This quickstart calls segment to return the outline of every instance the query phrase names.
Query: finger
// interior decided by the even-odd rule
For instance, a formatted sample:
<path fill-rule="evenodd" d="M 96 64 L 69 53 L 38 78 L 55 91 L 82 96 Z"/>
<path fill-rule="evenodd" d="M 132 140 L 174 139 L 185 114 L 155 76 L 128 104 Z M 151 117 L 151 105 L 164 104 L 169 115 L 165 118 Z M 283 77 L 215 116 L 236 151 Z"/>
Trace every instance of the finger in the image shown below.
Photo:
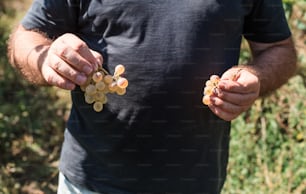
<path fill-rule="evenodd" d="M 222 75 L 221 79 L 226 80 L 230 80 L 237 81 L 237 80 L 240 76 L 241 75 L 241 71 L 243 70 L 242 68 L 234 67 L 228 70 Z"/>
<path fill-rule="evenodd" d="M 247 106 L 251 104 L 256 100 L 258 95 L 254 92 L 250 93 L 236 93 L 225 91 L 226 90 L 217 89 L 217 92 L 213 94 L 215 95 L 224 101 L 228 102 L 232 104 L 243 106 Z"/>
<path fill-rule="evenodd" d="M 235 93 L 242 93 L 240 94 L 250 93 L 254 90 L 253 87 L 247 86 L 249 85 L 242 84 L 238 82 L 230 80 L 220 80 L 218 86 L 221 90 L 230 92 Z"/>
<path fill-rule="evenodd" d="M 55 55 L 59 56 L 60 58 L 77 70 L 84 73 L 88 75 L 94 70 L 91 64 L 77 52 L 73 49 L 71 47 L 67 47 L 67 45 L 63 44 L 58 44 L 56 47 L 55 51 Z"/>
<path fill-rule="evenodd" d="M 215 114 L 222 119 L 226 121 L 230 121 L 238 117 L 241 114 L 237 114 L 229 113 L 224 111 L 218 107 L 211 105 L 209 105 L 210 110 Z"/>
<path fill-rule="evenodd" d="M 66 79 L 67 79 L 78 85 L 82 85 L 86 82 L 87 78 L 87 76 L 83 73 L 81 73 L 72 67 L 60 58 L 56 56 L 54 56 L 49 58 L 50 66 L 50 67 L 60 75 Z"/>
<path fill-rule="evenodd" d="M 92 54 L 91 50 L 87 45 L 86 43 L 76 36 L 75 35 L 71 35 L 67 38 L 63 39 L 63 43 L 71 48 L 81 56 L 87 61 L 89 66 L 93 69 L 97 69 L 99 64 L 98 65 L 99 61 L 97 61 L 96 57 Z"/>
<path fill-rule="evenodd" d="M 223 100 L 217 97 L 212 97 L 211 100 L 211 104 L 219 108 L 228 113 L 237 114 L 239 114 L 243 112 L 248 109 L 249 105 L 246 106 L 233 104 Z"/>
<path fill-rule="evenodd" d="M 95 58 L 97 62 L 98 67 L 101 67 L 103 63 L 103 59 L 102 55 L 98 52 L 91 50 L 90 50 L 92 54 Z"/>
<path fill-rule="evenodd" d="M 61 76 L 49 66 L 44 66 L 43 70 L 42 68 L 42 73 L 44 77 L 44 78 L 48 84 L 54 86 L 64 89 L 69 90 L 73 90 L 75 88 L 75 84 L 69 80 Z"/>

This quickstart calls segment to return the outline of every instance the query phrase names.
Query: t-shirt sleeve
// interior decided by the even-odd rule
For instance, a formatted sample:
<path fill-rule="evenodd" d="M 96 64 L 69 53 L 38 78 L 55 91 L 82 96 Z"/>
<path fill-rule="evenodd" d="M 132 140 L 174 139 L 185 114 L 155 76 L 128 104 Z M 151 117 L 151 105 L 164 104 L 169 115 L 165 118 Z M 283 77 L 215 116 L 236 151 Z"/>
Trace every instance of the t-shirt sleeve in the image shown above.
<path fill-rule="evenodd" d="M 249 40 L 257 42 L 269 43 L 283 40 L 291 36 L 291 34 L 285 15 L 283 6 L 281 0 L 254 0 L 254 4 L 251 13 L 245 17 L 243 33 L 244 37 Z"/>
<path fill-rule="evenodd" d="M 26 29 L 33 30 L 38 30 L 47 34 L 50 38 L 54 38 L 59 36 L 65 33 L 71 32 L 75 32 L 77 28 L 76 26 L 78 17 L 78 5 L 76 1 L 70 0 L 34 0 L 31 6 L 22 20 L 21 23 Z"/>

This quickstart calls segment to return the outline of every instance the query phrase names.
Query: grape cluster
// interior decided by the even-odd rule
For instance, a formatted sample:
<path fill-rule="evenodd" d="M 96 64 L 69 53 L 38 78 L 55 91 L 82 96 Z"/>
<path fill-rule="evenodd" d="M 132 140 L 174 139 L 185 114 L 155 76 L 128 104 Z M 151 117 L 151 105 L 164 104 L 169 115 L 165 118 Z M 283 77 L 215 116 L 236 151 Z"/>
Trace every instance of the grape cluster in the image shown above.
<path fill-rule="evenodd" d="M 121 64 L 120 64 L 115 67 L 114 75 L 110 75 L 104 68 L 100 68 L 89 76 L 87 81 L 84 85 L 80 86 L 81 90 L 84 92 L 85 102 L 89 104 L 93 104 L 93 109 L 97 112 L 99 112 L 103 110 L 103 106 L 107 103 L 107 98 L 106 94 L 109 93 L 115 93 L 118 95 L 123 95 L 126 93 L 126 89 L 128 85 L 128 81 L 126 78 L 122 77 L 122 75 L 125 71 L 125 67 Z"/>
<path fill-rule="evenodd" d="M 205 105 L 210 105 L 211 103 L 210 97 L 215 93 L 217 92 L 218 86 L 220 79 L 221 78 L 217 75 L 211 75 L 209 80 L 206 81 L 205 86 L 203 91 L 203 95 L 204 95 L 202 99 L 202 103 Z"/>

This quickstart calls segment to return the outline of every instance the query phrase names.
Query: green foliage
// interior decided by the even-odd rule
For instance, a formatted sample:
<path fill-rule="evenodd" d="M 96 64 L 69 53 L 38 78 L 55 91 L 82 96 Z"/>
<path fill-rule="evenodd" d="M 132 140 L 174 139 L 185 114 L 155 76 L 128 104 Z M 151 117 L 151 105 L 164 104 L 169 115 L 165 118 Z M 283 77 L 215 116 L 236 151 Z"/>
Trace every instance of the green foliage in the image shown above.
<path fill-rule="evenodd" d="M 31 85 L 24 81 L 20 75 L 10 66 L 6 57 L 6 45 L 12 25 L 16 16 L 14 10 L 10 7 L 1 7 L 0 14 L 0 106 L 0 194 L 38 193 L 42 190 L 46 193 L 55 193 L 57 181 L 57 162 L 65 124 L 65 118 L 67 111 L 67 107 L 66 102 L 61 99 L 62 94 L 52 88 L 38 88 Z M 1 6 L 5 5 L 1 0 Z"/>
<path fill-rule="evenodd" d="M 232 126 L 228 175 L 223 194 L 306 194 L 306 157 L 305 153 L 306 147 L 306 51 L 305 46 L 306 0 L 283 0 L 286 14 L 291 26 L 296 44 L 299 57 L 299 69 L 296 76 L 276 92 L 265 98 L 257 100 L 253 107 L 234 121 Z M 0 143 L 0 193 L 7 194 L 30 193 L 55 193 L 57 182 L 57 168 L 60 149 L 63 137 L 63 132 L 70 103 L 68 93 L 62 90 L 51 88 L 35 87 L 25 82 L 17 72 L 10 66 L 6 57 L 6 43 L 13 24 L 18 16 L 15 7 L 7 6 L 11 2 L 24 3 L 25 0 L 0 0 Z M 240 63 L 246 63 L 251 58 L 247 45 L 243 43 L 241 52 Z M 24 6 L 19 5 L 17 10 Z"/>
<path fill-rule="evenodd" d="M 305 166 L 306 162 L 305 152 L 306 148 L 306 143 L 305 141 L 306 135 L 305 131 L 306 127 L 306 103 L 305 99 L 306 93 L 306 87 L 301 87 L 303 83 L 300 76 L 295 76 L 289 83 L 267 98 L 257 100 L 253 107 L 233 122 L 229 164 L 228 171 L 228 178 L 223 193 L 240 193 L 251 194 L 255 192 L 259 194 L 286 194 L 290 193 L 295 194 L 301 194 L 306 192 L 306 170 Z"/>

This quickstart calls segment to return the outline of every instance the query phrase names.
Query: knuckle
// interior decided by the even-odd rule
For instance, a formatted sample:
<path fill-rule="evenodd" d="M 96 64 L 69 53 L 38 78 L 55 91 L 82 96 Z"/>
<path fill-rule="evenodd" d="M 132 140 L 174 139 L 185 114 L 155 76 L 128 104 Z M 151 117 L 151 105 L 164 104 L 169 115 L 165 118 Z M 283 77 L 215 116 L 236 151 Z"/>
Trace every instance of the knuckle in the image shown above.
<path fill-rule="evenodd" d="M 45 79 L 48 84 L 53 85 L 53 76 L 48 75 Z"/>
<path fill-rule="evenodd" d="M 77 67 L 81 68 L 82 66 L 82 62 L 80 58 L 76 57 L 72 59 L 71 58 L 71 63 L 76 67 Z"/>
<path fill-rule="evenodd" d="M 64 80 L 57 80 L 55 84 L 56 87 L 57 85 L 57 87 L 65 89 L 69 87 L 67 85 L 69 84 Z"/>
<path fill-rule="evenodd" d="M 57 49 L 57 54 L 62 57 L 66 58 L 67 57 L 69 52 L 69 48 L 65 47 L 62 47 Z"/>
<path fill-rule="evenodd" d="M 77 81 L 78 73 L 76 71 L 70 70 L 71 71 L 67 71 L 69 72 L 67 73 L 69 77 L 70 77 L 72 81 Z"/>
<path fill-rule="evenodd" d="M 58 82 L 57 85 L 58 87 L 63 88 L 67 88 L 67 86 L 66 82 L 62 81 L 63 82 Z"/>
<path fill-rule="evenodd" d="M 74 46 L 74 48 L 77 52 L 81 52 L 88 47 L 87 46 L 84 42 L 80 42 Z"/>
<path fill-rule="evenodd" d="M 50 75 L 46 77 L 46 82 L 51 85 L 56 86 L 60 86 L 64 83 L 62 83 L 53 76 Z"/>
<path fill-rule="evenodd" d="M 250 87 L 251 86 L 247 83 L 242 83 L 241 86 L 241 90 L 244 91 L 248 91 Z"/>
<path fill-rule="evenodd" d="M 222 99 L 226 99 L 227 96 L 226 92 L 222 91 L 223 90 L 218 89 L 215 93 L 218 97 Z"/>
<path fill-rule="evenodd" d="M 51 86 L 55 86 L 63 89 L 73 89 L 73 83 L 71 83 L 68 81 L 67 81 L 65 77 L 59 76 L 61 75 L 54 73 L 50 73 L 52 74 L 46 74 L 44 77 L 45 80 L 47 84 Z"/>
<path fill-rule="evenodd" d="M 59 61 L 54 61 L 56 62 L 52 63 L 52 67 L 55 71 L 59 72 L 57 71 L 60 71 L 61 66 L 61 62 Z"/>

